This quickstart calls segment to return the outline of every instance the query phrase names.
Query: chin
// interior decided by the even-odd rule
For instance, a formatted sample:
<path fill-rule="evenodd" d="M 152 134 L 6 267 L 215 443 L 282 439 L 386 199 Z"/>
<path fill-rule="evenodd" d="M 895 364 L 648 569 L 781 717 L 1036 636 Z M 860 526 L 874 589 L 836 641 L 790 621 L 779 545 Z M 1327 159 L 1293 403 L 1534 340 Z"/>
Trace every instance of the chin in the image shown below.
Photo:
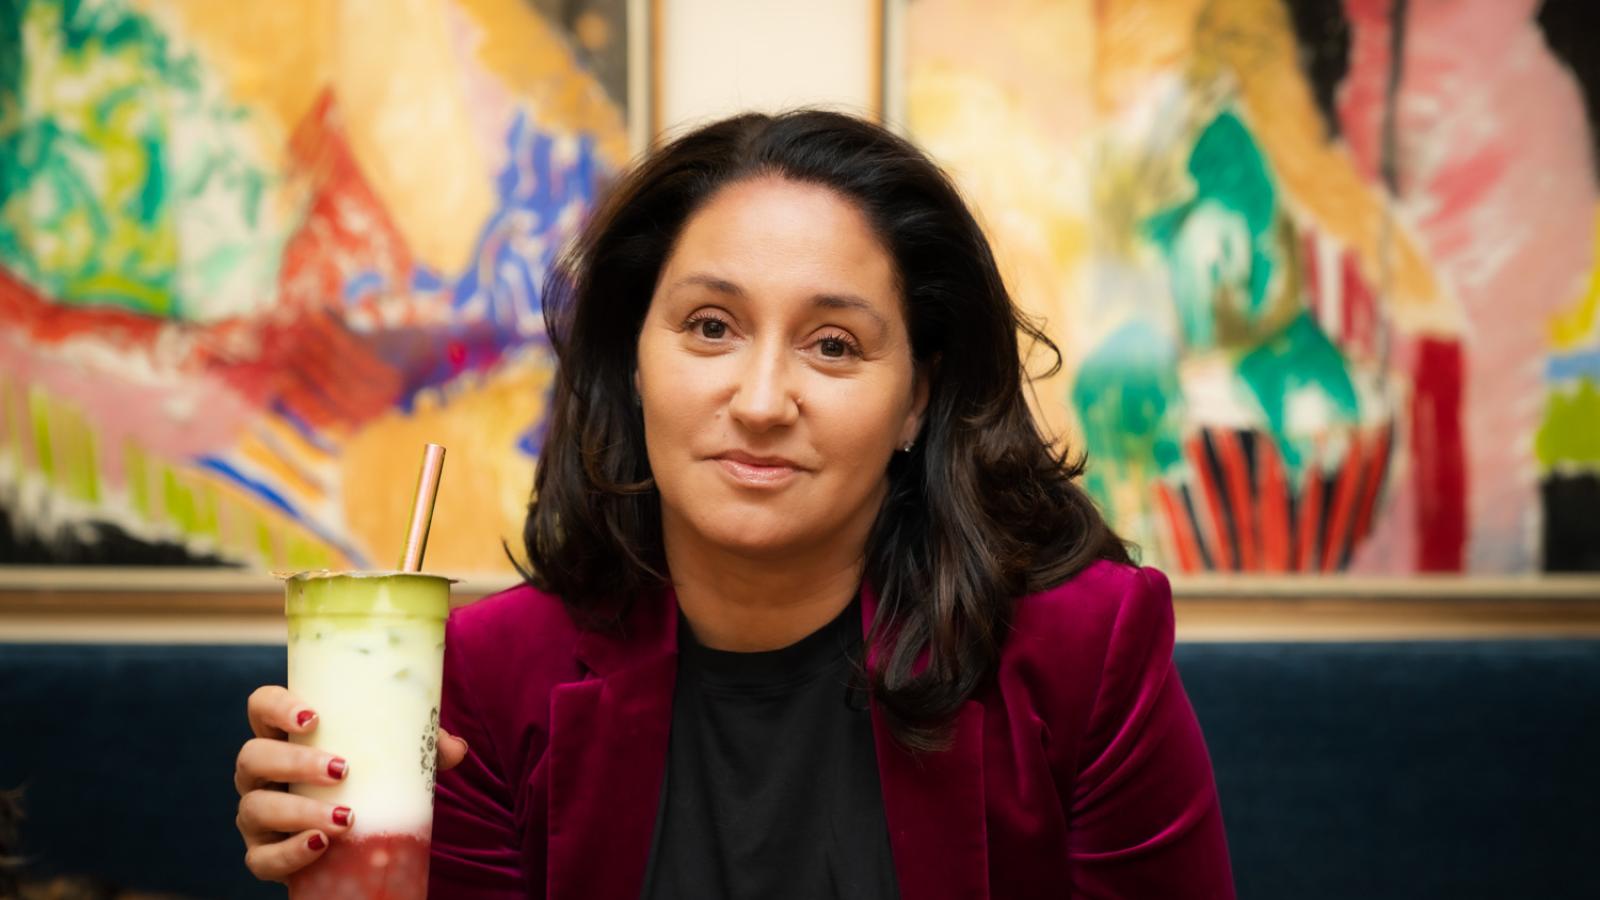
<path fill-rule="evenodd" d="M 816 540 L 817 536 L 812 529 L 796 529 L 798 515 L 779 509 L 728 508 L 724 506 L 714 510 L 707 510 L 702 517 L 691 516 L 691 523 L 706 541 L 729 552 L 745 556 L 758 557 L 778 555 Z"/>
<path fill-rule="evenodd" d="M 725 526 L 705 532 L 706 540 L 731 553 L 751 557 L 764 557 L 780 555 L 795 548 L 805 542 L 803 537 L 789 529 L 731 528 Z"/>

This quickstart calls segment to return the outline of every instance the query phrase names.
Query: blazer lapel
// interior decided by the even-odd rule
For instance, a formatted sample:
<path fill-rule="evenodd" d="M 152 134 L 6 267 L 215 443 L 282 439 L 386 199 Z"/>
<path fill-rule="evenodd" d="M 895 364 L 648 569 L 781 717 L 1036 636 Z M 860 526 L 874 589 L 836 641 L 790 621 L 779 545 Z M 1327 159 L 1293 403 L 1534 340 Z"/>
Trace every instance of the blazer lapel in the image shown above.
<path fill-rule="evenodd" d="M 882 793 L 901 900 L 933 900 L 937 898 L 985 898 L 989 897 L 983 754 L 983 706 L 971 699 L 964 704 L 954 724 L 951 747 L 939 752 L 914 754 L 904 749 L 894 738 L 882 712 L 874 701 L 870 706 Z M 875 593 L 865 584 L 862 590 L 863 631 L 869 633 L 876 607 Z M 874 660 L 875 648 L 869 651 L 869 663 Z"/>
<path fill-rule="evenodd" d="M 635 900 L 640 896 L 655 825 L 668 748 L 676 667 L 676 605 L 670 589 L 641 599 L 627 620 L 627 633 L 616 635 L 583 632 L 576 656 L 592 674 L 584 681 L 558 686 L 551 696 L 546 897 L 554 900 Z"/>

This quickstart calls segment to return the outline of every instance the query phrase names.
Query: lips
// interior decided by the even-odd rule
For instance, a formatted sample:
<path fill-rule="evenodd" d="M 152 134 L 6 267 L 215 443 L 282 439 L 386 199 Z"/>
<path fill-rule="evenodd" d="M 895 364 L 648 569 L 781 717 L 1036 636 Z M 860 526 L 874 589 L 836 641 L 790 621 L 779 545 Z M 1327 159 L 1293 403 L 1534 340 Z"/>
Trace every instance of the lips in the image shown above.
<path fill-rule="evenodd" d="M 756 488 L 767 488 L 780 486 L 795 478 L 803 469 L 796 463 L 783 457 L 758 456 L 734 450 L 712 458 L 728 477 L 738 485 Z"/>

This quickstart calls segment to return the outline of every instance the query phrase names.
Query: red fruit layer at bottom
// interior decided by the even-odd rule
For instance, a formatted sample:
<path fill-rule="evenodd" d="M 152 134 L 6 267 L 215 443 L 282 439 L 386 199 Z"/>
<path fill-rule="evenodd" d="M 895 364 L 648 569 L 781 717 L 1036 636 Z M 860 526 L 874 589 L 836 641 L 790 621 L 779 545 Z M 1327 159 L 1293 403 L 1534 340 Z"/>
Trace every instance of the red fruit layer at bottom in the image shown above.
<path fill-rule="evenodd" d="M 427 893 L 429 852 L 430 844 L 427 835 L 401 834 L 378 834 L 355 839 L 335 839 L 322 858 L 289 879 L 290 900 L 425 900 Z"/>

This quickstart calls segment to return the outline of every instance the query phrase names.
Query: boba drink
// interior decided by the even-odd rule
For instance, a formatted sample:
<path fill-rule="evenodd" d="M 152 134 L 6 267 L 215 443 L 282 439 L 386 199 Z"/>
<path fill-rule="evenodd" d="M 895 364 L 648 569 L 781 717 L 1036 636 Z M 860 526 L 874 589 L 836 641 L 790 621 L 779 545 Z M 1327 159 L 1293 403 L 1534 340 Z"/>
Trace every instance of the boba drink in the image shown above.
<path fill-rule="evenodd" d="M 451 580 L 412 572 L 379 573 L 303 573 L 286 578 L 286 611 L 288 619 L 288 689 L 319 714 L 313 733 L 289 737 L 294 742 L 322 749 L 346 759 L 349 767 L 345 780 L 334 786 L 292 785 L 292 792 L 353 809 L 354 828 L 334 840 L 321 859 L 291 877 L 288 890 L 292 900 L 421 900 L 426 896 L 444 636 Z"/>

